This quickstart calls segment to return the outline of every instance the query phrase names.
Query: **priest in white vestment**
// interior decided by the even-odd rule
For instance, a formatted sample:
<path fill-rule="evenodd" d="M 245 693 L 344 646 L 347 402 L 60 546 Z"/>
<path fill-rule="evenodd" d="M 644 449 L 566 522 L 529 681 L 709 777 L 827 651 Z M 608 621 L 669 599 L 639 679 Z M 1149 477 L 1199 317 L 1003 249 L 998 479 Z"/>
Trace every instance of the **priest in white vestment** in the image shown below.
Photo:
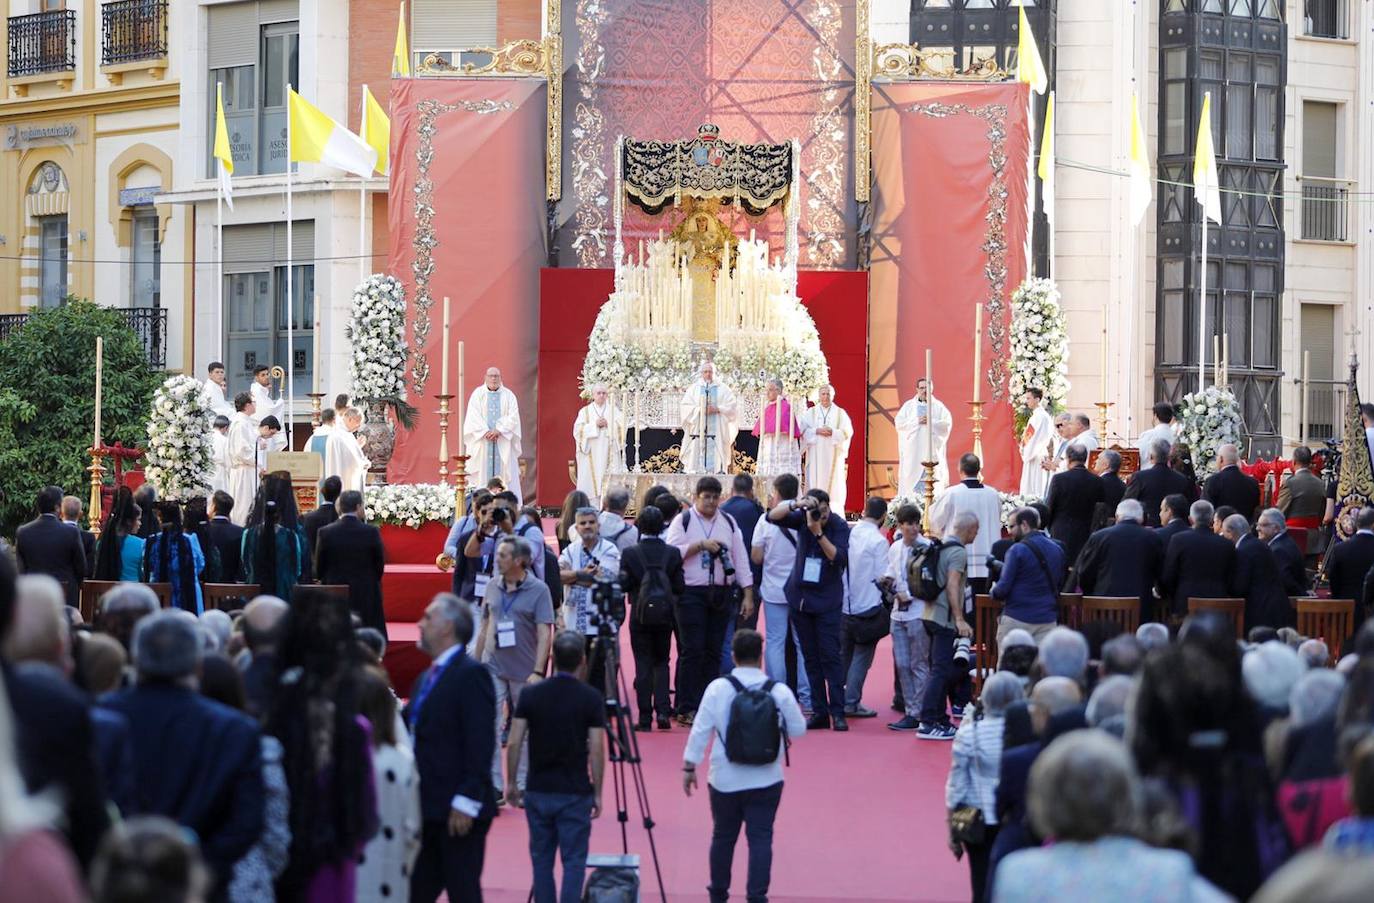
<path fill-rule="evenodd" d="M 736 397 L 729 387 L 714 381 L 714 363 L 707 361 L 700 366 L 699 377 L 683 395 L 680 406 L 680 421 L 683 437 L 681 460 L 684 472 L 692 474 L 701 473 L 726 474 L 732 462 L 733 446 L 738 430 L 738 405 Z"/>
<path fill-rule="evenodd" d="M 1025 392 L 1024 402 L 1031 412 L 1020 442 L 1020 451 L 1023 464 L 1018 493 L 1029 498 L 1043 499 L 1047 491 L 1050 474 L 1044 467 L 1045 460 L 1054 454 L 1056 442 L 1052 417 L 1045 409 L 1043 403 L 1043 391 L 1038 388 L 1030 388 Z"/>
<path fill-rule="evenodd" d="M 579 410 L 573 426 L 576 455 L 576 488 L 585 493 L 595 502 L 600 502 L 608 487 L 607 477 L 614 469 L 623 471 L 626 424 L 623 415 L 610 399 L 607 388 L 603 385 L 592 386 L 592 401 Z"/>
<path fill-rule="evenodd" d="M 259 365 L 254 368 L 253 382 L 250 386 L 250 392 L 254 401 L 256 409 L 255 419 L 259 422 L 267 416 L 275 416 L 279 423 L 283 421 L 285 405 L 285 400 L 281 398 L 273 399 L 271 395 L 271 378 L 269 368 L 265 365 Z"/>
<path fill-rule="evenodd" d="M 329 433 L 325 443 L 324 477 L 339 476 L 343 491 L 353 490 L 364 492 L 366 476 L 371 463 L 363 451 L 355 434 L 362 423 L 362 415 L 358 409 L 350 407 L 344 411 L 342 428 L 337 423 Z"/>
<path fill-rule="evenodd" d="M 751 433 L 759 439 L 756 471 L 758 474 L 775 475 L 786 473 L 798 474 L 801 468 L 800 448 L 798 441 L 802 435 L 799 423 L 791 403 L 782 393 L 782 382 L 777 379 L 769 379 L 767 386 L 767 400 Z"/>
<path fill-rule="evenodd" d="M 466 471 L 471 485 L 483 486 L 493 478 L 500 478 L 517 499 L 522 499 L 519 459 L 522 449 L 521 422 L 517 399 L 514 393 L 503 385 L 500 370 L 494 367 L 487 369 L 484 385 L 477 387 L 470 396 L 464 416 L 463 433 L 467 453 L 470 457 Z"/>
<path fill-rule="evenodd" d="M 928 443 L 932 443 L 935 464 L 934 491 L 938 494 L 948 483 L 947 446 L 953 423 L 952 416 L 944 404 L 930 395 L 926 379 L 920 378 L 916 385 L 916 396 L 905 403 L 898 412 L 895 423 L 899 439 L 899 482 L 896 493 L 900 496 L 924 496 L 924 469 L 921 463 L 927 459 Z"/>
<path fill-rule="evenodd" d="M 818 404 L 810 408 L 801 415 L 802 440 L 806 456 L 805 471 L 807 488 L 820 488 L 829 494 L 831 510 L 837 512 L 845 511 L 847 476 L 847 460 L 854 429 L 849 415 L 834 403 L 834 388 L 825 384 L 818 391 Z"/>
<path fill-rule="evenodd" d="M 255 405 L 248 393 L 240 393 L 235 400 L 236 412 L 230 423 L 227 439 L 228 477 L 228 491 L 235 501 L 229 519 L 238 526 L 246 525 L 259 486 L 258 458 L 259 428 L 255 420 Z"/>
<path fill-rule="evenodd" d="M 202 402 L 212 416 L 223 416 L 231 419 L 234 413 L 234 407 L 226 397 L 227 383 L 223 362 L 215 361 L 210 364 L 208 370 L 208 380 L 203 384 Z"/>

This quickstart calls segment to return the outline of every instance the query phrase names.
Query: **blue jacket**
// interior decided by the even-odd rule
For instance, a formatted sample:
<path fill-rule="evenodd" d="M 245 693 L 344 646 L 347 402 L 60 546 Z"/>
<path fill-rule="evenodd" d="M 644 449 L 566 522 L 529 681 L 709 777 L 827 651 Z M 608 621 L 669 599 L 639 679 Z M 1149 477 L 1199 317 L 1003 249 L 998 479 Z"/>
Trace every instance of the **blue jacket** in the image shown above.
<path fill-rule="evenodd" d="M 841 611 L 844 601 L 844 573 L 847 567 L 848 547 L 850 529 L 843 518 L 832 511 L 822 530 L 822 535 L 836 547 L 836 555 L 832 562 L 819 547 L 819 542 L 807 526 L 808 512 L 796 509 L 777 523 L 793 530 L 797 536 L 797 552 L 792 572 L 785 586 L 785 593 L 790 607 L 807 612 Z M 820 580 L 815 585 L 803 582 L 805 564 L 808 558 L 817 558 L 820 562 Z"/>
<path fill-rule="evenodd" d="M 1038 530 L 1011 546 L 1007 553 L 1002 573 L 992 589 L 993 596 L 1006 602 L 1003 614 L 1013 619 L 1029 623 L 1051 623 L 1057 621 L 1057 590 L 1064 582 L 1066 570 L 1066 556 L 1060 545 Z M 1042 567 L 1035 553 L 1027 545 L 1033 541 L 1036 550 L 1042 554 L 1048 567 Z M 1046 570 L 1055 583 L 1051 586 L 1046 577 Z"/>
<path fill-rule="evenodd" d="M 439 678 L 425 697 L 413 724 L 414 753 L 420 780 L 421 814 L 424 821 L 447 821 L 454 795 L 465 797 L 480 804 L 479 819 L 491 819 L 496 813 L 494 788 L 490 779 L 491 764 L 495 748 L 495 689 L 489 670 L 464 652 L 458 652 L 447 664 Z M 404 714 L 408 723 L 412 718 L 411 709 L 428 673 L 428 668 L 417 680 Z"/>

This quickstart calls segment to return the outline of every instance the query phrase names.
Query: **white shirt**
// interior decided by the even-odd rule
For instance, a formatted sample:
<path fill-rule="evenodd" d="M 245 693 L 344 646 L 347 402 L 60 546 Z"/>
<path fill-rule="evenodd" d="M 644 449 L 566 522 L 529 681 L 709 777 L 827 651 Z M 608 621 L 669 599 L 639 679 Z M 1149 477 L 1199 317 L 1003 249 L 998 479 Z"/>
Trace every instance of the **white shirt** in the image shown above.
<path fill-rule="evenodd" d="M 942 534 L 949 531 L 960 513 L 971 512 L 978 518 L 979 530 L 973 542 L 967 545 L 968 561 L 967 578 L 982 578 L 988 576 L 986 561 L 994 542 L 1000 537 L 1001 517 L 1001 502 L 998 492 L 985 484 L 980 488 L 974 488 L 963 481 L 952 485 L 942 494 L 933 507 L 929 520 L 932 526 Z"/>
<path fill-rule="evenodd" d="M 895 590 L 899 597 L 910 598 L 910 592 L 908 578 L 908 566 L 912 558 L 922 549 L 929 545 L 929 541 L 918 535 L 911 546 L 906 546 L 901 536 L 888 549 L 888 568 L 887 575 L 893 579 Z M 919 619 L 924 605 L 912 603 L 903 611 L 898 606 L 894 606 L 891 613 L 891 619 L 895 621 L 913 621 Z"/>
<path fill-rule="evenodd" d="M 599 536 L 589 550 L 581 539 L 567 547 L 559 557 L 560 570 L 581 570 L 595 559 L 597 563 L 597 577 L 613 581 L 619 581 L 621 552 L 615 544 Z M 592 587 L 575 585 L 566 586 L 564 606 L 566 628 L 587 635 L 595 635 L 598 629 L 589 620 L 594 610 Z"/>
<path fill-rule="evenodd" d="M 888 543 L 875 524 L 861 519 L 851 530 L 848 549 L 848 567 L 846 573 L 846 595 L 843 610 L 845 614 L 855 615 L 867 613 L 881 604 L 881 592 L 876 584 L 888 571 Z"/>
<path fill-rule="evenodd" d="M 684 753 L 684 762 L 694 765 L 700 763 L 712 738 L 717 738 L 711 753 L 709 785 L 720 792 L 726 793 L 768 787 L 782 782 L 784 749 L 780 748 L 776 761 L 766 765 L 744 765 L 731 762 L 726 756 L 723 739 L 728 726 L 730 708 L 736 694 L 734 686 L 725 678 L 716 678 L 707 688 L 698 706 Z M 782 716 L 787 738 L 801 737 L 806 731 L 804 717 L 792 692 L 784 682 L 776 682 L 770 692 Z M 757 667 L 736 667 L 730 674 L 746 688 L 760 688 L 769 677 Z"/>
<path fill-rule="evenodd" d="M 793 569 L 796 557 L 796 544 L 785 536 L 784 531 L 796 539 L 794 531 L 779 526 L 769 521 L 765 515 L 758 520 L 752 540 L 752 547 L 764 549 L 760 592 L 764 602 L 786 604 L 785 585 Z"/>
<path fill-rule="evenodd" d="M 1137 445 L 1142 457 L 1142 462 L 1148 460 L 1151 445 L 1156 441 L 1163 440 L 1172 448 L 1176 438 L 1172 425 L 1161 423 L 1142 433 L 1138 439 Z"/>

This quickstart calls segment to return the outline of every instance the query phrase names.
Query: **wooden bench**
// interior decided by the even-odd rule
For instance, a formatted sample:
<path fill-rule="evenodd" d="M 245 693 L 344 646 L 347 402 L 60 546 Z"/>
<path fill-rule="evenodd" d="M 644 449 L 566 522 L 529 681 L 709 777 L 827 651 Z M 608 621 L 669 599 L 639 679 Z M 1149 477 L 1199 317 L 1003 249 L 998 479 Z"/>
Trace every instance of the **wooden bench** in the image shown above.
<path fill-rule="evenodd" d="M 1097 621 L 1119 625 L 1122 632 L 1134 635 L 1140 624 L 1140 598 L 1134 597 L 1082 596 L 1080 626 Z"/>
<path fill-rule="evenodd" d="M 262 588 L 257 584 L 202 583 L 202 590 L 205 609 L 231 610 L 241 608 L 254 597 L 260 594 Z"/>

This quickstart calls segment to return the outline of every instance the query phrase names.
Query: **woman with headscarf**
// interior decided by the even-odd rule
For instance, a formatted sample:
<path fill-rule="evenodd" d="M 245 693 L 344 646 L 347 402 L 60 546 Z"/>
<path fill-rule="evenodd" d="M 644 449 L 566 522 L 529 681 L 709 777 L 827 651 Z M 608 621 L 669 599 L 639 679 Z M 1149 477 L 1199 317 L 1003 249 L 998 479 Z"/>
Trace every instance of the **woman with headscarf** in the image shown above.
<path fill-rule="evenodd" d="M 196 496 L 185 503 L 183 517 L 183 529 L 186 535 L 195 538 L 205 556 L 205 565 L 201 575 L 205 583 L 216 583 L 233 582 L 225 579 L 218 551 L 209 534 L 209 520 L 207 499 L 203 496 Z"/>
<path fill-rule="evenodd" d="M 138 535 L 141 524 L 141 508 L 134 502 L 132 491 L 122 485 L 116 491 L 111 509 L 98 542 L 93 578 L 102 581 L 124 581 L 137 582 L 142 579 L 142 565 L 145 540 Z"/>
<path fill-rule="evenodd" d="M 161 531 L 146 542 L 144 557 L 144 574 L 149 582 L 171 584 L 172 606 L 198 615 L 204 610 L 199 576 L 205 565 L 204 555 L 196 538 L 184 533 L 180 505 L 174 501 L 159 502 Z"/>
<path fill-rule="evenodd" d="M 291 600 L 293 587 L 301 581 L 308 554 L 308 545 L 304 528 L 299 519 L 289 479 L 274 473 L 265 477 L 254 503 L 242 540 L 242 560 L 245 573 L 245 583 L 258 585 L 263 593 L 274 595 L 285 600 Z"/>

